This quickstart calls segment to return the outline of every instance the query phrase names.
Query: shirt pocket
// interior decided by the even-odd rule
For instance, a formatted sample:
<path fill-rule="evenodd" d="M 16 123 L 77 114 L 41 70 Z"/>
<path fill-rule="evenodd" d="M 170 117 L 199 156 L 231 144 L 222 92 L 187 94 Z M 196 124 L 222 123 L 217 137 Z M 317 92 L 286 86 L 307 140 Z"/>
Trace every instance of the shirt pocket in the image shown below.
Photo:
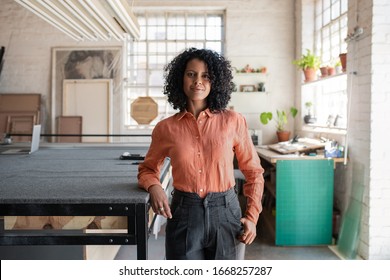
<path fill-rule="evenodd" d="M 209 146 L 211 150 L 211 158 L 213 162 L 225 163 L 232 156 L 232 148 L 231 141 L 228 137 L 224 136 L 220 136 L 222 137 L 216 137 L 215 139 L 211 139 L 209 142 Z"/>

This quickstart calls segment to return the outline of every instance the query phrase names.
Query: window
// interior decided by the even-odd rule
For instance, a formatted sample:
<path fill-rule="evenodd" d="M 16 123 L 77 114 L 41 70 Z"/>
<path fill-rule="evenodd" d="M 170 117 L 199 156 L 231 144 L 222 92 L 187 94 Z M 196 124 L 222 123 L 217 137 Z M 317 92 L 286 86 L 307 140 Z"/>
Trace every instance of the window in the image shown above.
<path fill-rule="evenodd" d="M 167 63 L 171 61 L 178 53 L 189 47 L 206 48 L 211 49 L 221 54 L 223 53 L 224 43 L 224 16 L 223 11 L 217 12 L 184 12 L 174 11 L 161 13 L 155 12 L 147 12 L 137 15 L 141 31 L 141 35 L 138 41 L 131 41 L 127 42 L 127 80 L 125 85 L 126 99 L 126 112 L 125 125 L 129 128 L 136 128 L 140 127 L 135 120 L 131 118 L 131 103 L 137 98 L 143 96 L 151 96 L 158 104 L 158 116 L 150 125 L 154 125 L 160 120 L 175 113 L 173 109 L 167 101 L 166 97 L 163 93 L 163 69 Z"/>
<path fill-rule="evenodd" d="M 344 40 L 347 35 L 347 20 L 348 0 L 315 0 L 315 41 L 315 53 L 320 56 L 323 66 L 334 66 L 339 60 L 339 54 L 346 52 L 347 45 Z M 333 77 L 321 78 L 317 81 L 303 86 L 302 91 L 302 109 L 306 111 L 304 104 L 307 102 L 312 102 L 314 106 L 314 114 L 317 120 L 314 126 L 320 127 L 337 128 L 345 129 L 347 121 L 347 105 L 348 101 L 347 94 L 347 75 L 340 74 Z"/>
<path fill-rule="evenodd" d="M 316 40 L 315 46 L 316 52 L 321 58 L 323 64 L 328 65 L 333 65 L 337 62 L 340 53 L 346 52 L 347 45 L 344 40 L 347 34 L 347 20 L 348 0 L 316 0 L 315 27 L 315 34 Z"/>

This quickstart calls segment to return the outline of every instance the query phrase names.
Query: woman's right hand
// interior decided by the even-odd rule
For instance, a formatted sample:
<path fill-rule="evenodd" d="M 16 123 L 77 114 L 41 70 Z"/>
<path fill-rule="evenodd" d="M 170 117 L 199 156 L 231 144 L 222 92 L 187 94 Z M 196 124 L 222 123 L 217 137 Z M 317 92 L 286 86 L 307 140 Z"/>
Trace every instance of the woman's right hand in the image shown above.
<path fill-rule="evenodd" d="M 166 218 L 172 218 L 172 216 L 167 196 L 165 192 L 160 185 L 153 185 L 149 187 L 148 191 L 150 195 L 151 205 L 154 212 L 155 213 L 163 216 Z"/>

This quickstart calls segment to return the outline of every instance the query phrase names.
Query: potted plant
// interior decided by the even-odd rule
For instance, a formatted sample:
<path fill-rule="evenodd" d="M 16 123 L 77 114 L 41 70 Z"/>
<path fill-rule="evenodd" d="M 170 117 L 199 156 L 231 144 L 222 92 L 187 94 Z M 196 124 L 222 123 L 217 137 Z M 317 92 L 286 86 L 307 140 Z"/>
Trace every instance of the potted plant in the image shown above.
<path fill-rule="evenodd" d="M 306 49 L 306 54 L 303 54 L 301 58 L 293 61 L 293 65 L 294 63 L 298 68 L 303 70 L 305 77 L 305 82 L 313 81 L 317 79 L 317 73 L 316 73 L 320 66 L 320 58 L 312 53 L 309 49 Z"/>
<path fill-rule="evenodd" d="M 307 124 L 311 123 L 315 123 L 316 122 L 316 118 L 314 118 L 311 114 L 311 108 L 313 104 L 311 104 L 313 103 L 309 101 L 305 103 L 305 106 L 307 110 L 307 114 L 304 117 L 304 122 Z"/>
<path fill-rule="evenodd" d="M 289 111 L 281 110 L 277 110 L 276 113 L 275 118 L 274 115 L 270 112 L 264 112 L 260 114 L 260 119 L 261 123 L 265 125 L 269 123 L 272 119 L 273 120 L 275 121 L 276 125 L 278 140 L 280 142 L 288 141 L 290 137 L 290 131 L 286 131 L 286 126 L 288 123 L 289 116 L 295 118 L 298 112 L 297 108 L 293 107 L 290 107 Z"/>
<path fill-rule="evenodd" d="M 342 72 L 346 72 L 347 64 L 347 53 L 343 53 L 339 54 L 340 61 L 342 66 Z"/>
<path fill-rule="evenodd" d="M 328 76 L 332 76 L 336 74 L 336 70 L 334 66 L 328 66 L 327 71 Z"/>
<path fill-rule="evenodd" d="M 320 68 L 321 75 L 321 78 L 329 76 L 328 75 L 328 66 L 326 65 L 322 66 Z"/>
<path fill-rule="evenodd" d="M 336 75 L 337 74 L 343 73 L 342 72 L 342 68 L 341 61 L 339 60 L 337 60 L 335 64 Z"/>

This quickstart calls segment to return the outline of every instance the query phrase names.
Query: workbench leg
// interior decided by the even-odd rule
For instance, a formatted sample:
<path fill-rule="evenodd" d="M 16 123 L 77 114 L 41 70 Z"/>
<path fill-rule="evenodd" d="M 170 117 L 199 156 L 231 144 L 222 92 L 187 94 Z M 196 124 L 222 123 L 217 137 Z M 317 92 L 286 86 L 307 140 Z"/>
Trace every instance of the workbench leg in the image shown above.
<path fill-rule="evenodd" d="M 148 256 L 148 209 L 147 204 L 137 204 L 136 209 L 136 224 L 137 246 L 137 259 L 140 260 L 147 260 Z"/>

